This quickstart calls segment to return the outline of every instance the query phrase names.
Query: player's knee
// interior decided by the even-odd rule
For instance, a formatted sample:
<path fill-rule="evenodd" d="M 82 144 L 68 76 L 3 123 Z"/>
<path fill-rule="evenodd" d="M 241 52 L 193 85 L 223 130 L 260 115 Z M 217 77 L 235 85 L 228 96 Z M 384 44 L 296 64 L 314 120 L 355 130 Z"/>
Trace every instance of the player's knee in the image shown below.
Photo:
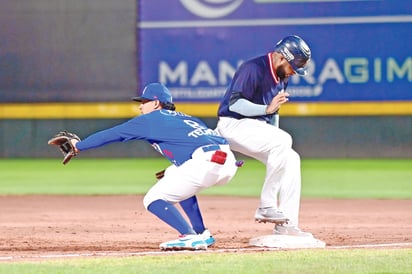
<path fill-rule="evenodd" d="M 143 204 L 146 210 L 147 210 L 150 204 L 155 200 L 153 196 L 154 195 L 151 195 L 150 191 L 144 196 L 143 200 Z"/>
<path fill-rule="evenodd" d="M 292 147 L 293 140 L 290 134 L 286 132 L 285 132 L 284 136 L 283 139 L 284 137 L 284 142 L 285 146 L 290 147 Z"/>
<path fill-rule="evenodd" d="M 285 149 L 288 149 L 292 147 L 292 142 L 293 142 L 292 138 L 290 134 L 284 131 L 282 131 L 282 133 L 277 136 L 276 135 L 277 140 L 273 140 L 273 142 L 275 142 L 277 146 L 281 145 L 280 146 Z"/>
<path fill-rule="evenodd" d="M 290 160 L 291 161 L 297 165 L 300 165 L 301 159 L 300 155 L 294 150 L 292 148 L 290 154 L 289 158 Z"/>
<path fill-rule="evenodd" d="M 291 153 L 293 158 L 299 161 L 300 161 L 301 157 L 300 156 L 296 151 L 292 149 L 292 152 Z"/>

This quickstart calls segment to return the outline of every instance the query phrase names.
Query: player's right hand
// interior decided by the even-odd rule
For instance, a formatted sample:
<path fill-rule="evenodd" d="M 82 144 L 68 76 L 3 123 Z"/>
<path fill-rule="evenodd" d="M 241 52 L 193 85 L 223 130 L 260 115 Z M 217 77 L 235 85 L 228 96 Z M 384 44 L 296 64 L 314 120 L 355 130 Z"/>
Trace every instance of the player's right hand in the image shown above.
<path fill-rule="evenodd" d="M 287 92 L 280 92 L 274 97 L 269 105 L 267 105 L 266 112 L 266 114 L 272 114 L 279 110 L 279 109 L 281 106 L 283 104 L 289 101 L 288 97 L 291 95 Z"/>

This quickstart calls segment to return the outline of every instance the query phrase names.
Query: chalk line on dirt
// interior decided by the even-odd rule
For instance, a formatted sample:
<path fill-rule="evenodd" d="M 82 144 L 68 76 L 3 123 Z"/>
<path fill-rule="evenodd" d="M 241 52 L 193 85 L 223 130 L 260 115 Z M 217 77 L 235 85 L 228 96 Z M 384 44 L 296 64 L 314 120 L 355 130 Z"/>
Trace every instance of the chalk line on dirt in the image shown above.
<path fill-rule="evenodd" d="M 190 253 L 227 253 L 237 253 L 256 252 L 269 251 L 286 250 L 282 248 L 270 248 L 260 247 L 258 248 L 251 248 L 217 249 L 209 249 L 205 251 L 155 251 L 133 252 L 95 252 L 81 253 L 53 254 L 33 255 L 35 254 L 23 255 L 0 256 L 0 261 L 26 260 L 47 259 L 60 259 L 71 258 L 94 257 L 128 257 L 139 256 L 162 255 L 166 255 Z M 370 244 L 356 245 L 334 246 L 328 246 L 324 248 L 316 248 L 319 249 L 340 249 L 363 248 L 412 248 L 412 243 L 391 243 L 387 244 Z"/>

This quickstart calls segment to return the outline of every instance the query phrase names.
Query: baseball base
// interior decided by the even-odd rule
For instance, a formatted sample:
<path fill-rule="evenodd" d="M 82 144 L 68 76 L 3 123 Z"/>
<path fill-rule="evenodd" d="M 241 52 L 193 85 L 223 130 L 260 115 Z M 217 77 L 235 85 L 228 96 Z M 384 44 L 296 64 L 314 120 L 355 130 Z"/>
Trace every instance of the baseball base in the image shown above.
<path fill-rule="evenodd" d="M 251 246 L 263 247 L 274 248 L 294 249 L 305 248 L 324 248 L 326 245 L 326 243 L 313 237 L 304 237 L 284 235 L 265 235 L 250 239 L 249 244 Z"/>

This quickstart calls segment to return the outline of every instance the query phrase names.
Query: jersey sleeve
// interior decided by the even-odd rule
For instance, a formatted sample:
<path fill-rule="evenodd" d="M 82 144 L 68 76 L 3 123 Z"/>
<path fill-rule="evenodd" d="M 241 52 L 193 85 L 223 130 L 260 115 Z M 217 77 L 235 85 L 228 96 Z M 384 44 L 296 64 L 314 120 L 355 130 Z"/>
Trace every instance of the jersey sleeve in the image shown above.
<path fill-rule="evenodd" d="M 145 139 L 145 136 L 147 136 L 147 132 L 150 131 L 150 126 L 145 121 L 146 117 L 143 115 L 134 118 L 111 128 L 99 131 L 89 136 L 83 140 L 77 143 L 76 146 L 80 151 L 85 150 L 101 147 L 107 144 L 117 142 L 125 142 L 131 140 Z"/>

